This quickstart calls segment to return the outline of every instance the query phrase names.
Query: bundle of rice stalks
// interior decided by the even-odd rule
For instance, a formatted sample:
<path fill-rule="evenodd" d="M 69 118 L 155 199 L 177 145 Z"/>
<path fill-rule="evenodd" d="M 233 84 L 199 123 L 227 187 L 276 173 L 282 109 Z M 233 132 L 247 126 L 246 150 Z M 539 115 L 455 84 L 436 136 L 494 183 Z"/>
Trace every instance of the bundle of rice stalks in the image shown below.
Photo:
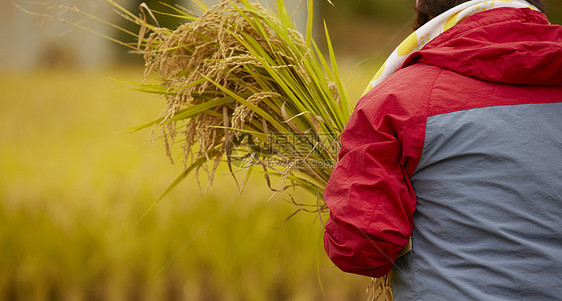
<path fill-rule="evenodd" d="M 258 167 L 263 170 L 268 186 L 275 191 L 283 191 L 290 187 L 301 187 L 311 192 L 317 199 L 316 209 L 310 211 L 325 211 L 322 194 L 337 159 L 340 135 L 351 114 L 352 106 L 345 88 L 340 79 L 334 54 L 327 30 L 326 33 L 330 64 L 324 57 L 318 46 L 312 39 L 312 0 L 308 0 L 307 34 L 304 38 L 297 30 L 282 0 L 276 0 L 276 12 L 247 0 L 224 0 L 210 8 L 198 0 L 191 0 L 202 13 L 198 14 L 178 6 L 165 5 L 171 12 L 153 11 L 144 3 L 140 5 L 140 16 L 136 16 L 113 0 L 106 0 L 123 17 L 140 27 L 138 34 L 75 7 L 45 3 L 35 3 L 59 11 L 53 14 L 39 14 L 20 8 L 30 14 L 57 20 L 96 34 L 132 49 L 145 58 L 145 80 L 138 85 L 138 90 L 159 94 L 166 100 L 166 107 L 158 118 L 132 130 L 152 128 L 154 137 L 162 140 L 172 162 L 176 160 L 172 146 L 181 148 L 184 171 L 170 186 L 148 211 L 164 196 L 192 172 L 207 171 L 210 185 L 219 164 L 225 163 L 236 180 L 236 169 L 242 168 L 246 171 Z M 84 23 L 91 20 L 102 23 L 134 37 L 138 42 L 128 43 L 93 30 Z M 158 14 L 177 19 L 182 24 L 175 29 L 160 27 L 156 18 Z M 72 21 L 62 15 L 69 12 L 84 16 L 86 20 Z M 275 188 L 271 185 L 271 176 L 281 179 Z"/>
<path fill-rule="evenodd" d="M 180 143 L 185 170 L 168 189 L 166 193 L 184 179 L 191 172 L 206 169 L 211 184 L 216 168 L 222 163 L 228 164 L 232 175 L 237 174 L 235 169 L 261 167 L 271 189 L 281 191 L 296 185 L 310 191 L 319 201 L 314 211 L 325 209 L 322 199 L 322 193 L 337 159 L 339 148 L 339 136 L 348 120 L 352 109 L 347 93 L 339 77 L 331 45 L 328 39 L 331 66 L 327 63 L 317 45 L 311 38 L 312 18 L 308 19 L 308 33 L 305 38 L 297 31 L 282 1 L 277 1 L 277 15 L 265 7 L 242 0 L 225 0 L 210 9 L 197 2 L 204 12 L 200 17 L 186 10 L 174 8 L 177 17 L 188 21 L 174 30 L 150 25 L 145 18 L 138 18 L 122 8 L 122 12 L 141 27 L 138 46 L 146 61 L 145 78 L 149 79 L 154 72 L 158 74 L 157 84 L 141 84 L 140 90 L 161 94 L 166 101 L 166 108 L 159 118 L 134 130 L 152 127 L 163 141 L 172 160 L 171 146 Z M 281 179 L 275 188 L 269 179 L 275 175 Z M 152 17 L 154 11 L 146 10 Z"/>

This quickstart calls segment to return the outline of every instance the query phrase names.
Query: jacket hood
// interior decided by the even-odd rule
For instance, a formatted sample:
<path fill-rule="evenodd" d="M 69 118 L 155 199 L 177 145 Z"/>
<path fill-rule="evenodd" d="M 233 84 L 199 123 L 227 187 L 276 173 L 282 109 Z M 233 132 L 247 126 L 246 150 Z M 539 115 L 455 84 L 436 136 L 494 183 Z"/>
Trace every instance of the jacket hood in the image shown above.
<path fill-rule="evenodd" d="M 562 27 L 558 25 L 550 25 L 544 14 L 530 9 L 497 8 L 469 16 L 457 25 L 441 34 L 419 51 L 411 55 L 402 66 L 404 67 L 419 62 L 451 70 L 461 74 L 489 81 L 513 84 L 546 85 L 562 85 Z"/>

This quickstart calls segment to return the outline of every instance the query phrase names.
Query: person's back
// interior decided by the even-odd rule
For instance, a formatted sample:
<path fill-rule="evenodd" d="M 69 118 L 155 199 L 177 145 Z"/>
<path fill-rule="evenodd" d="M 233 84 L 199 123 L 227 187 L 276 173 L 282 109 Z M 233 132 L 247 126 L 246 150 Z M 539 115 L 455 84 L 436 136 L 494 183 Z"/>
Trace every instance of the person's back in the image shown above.
<path fill-rule="evenodd" d="M 449 70 L 440 70 L 434 82 L 427 110 L 424 145 L 416 170 L 410 177 L 417 199 L 412 238 L 414 250 L 395 262 L 394 288 L 396 300 L 438 300 L 453 296 L 457 299 L 490 300 L 553 300 L 562 297 L 562 139 L 562 87 L 558 85 L 562 78 L 545 77 L 538 61 L 527 70 L 516 70 L 518 60 L 525 60 L 526 49 L 513 49 L 524 54 L 493 56 L 501 48 L 501 44 L 490 49 L 465 51 L 473 53 L 479 52 L 483 60 L 471 62 L 485 74 L 487 67 L 501 73 L 500 77 L 486 81 L 478 78 L 471 78 Z M 505 23 L 507 18 L 513 18 L 513 12 L 490 12 L 488 16 L 481 14 L 466 22 L 472 22 L 474 32 L 461 26 L 456 30 L 464 32 L 464 39 L 471 39 L 485 32 L 488 38 L 495 39 L 494 31 L 507 25 L 483 25 Z M 560 65 L 562 58 L 544 56 L 542 61 Z M 423 64 L 417 72 L 427 74 L 437 67 Z M 423 60 L 424 51 L 420 52 L 421 61 L 447 63 L 435 56 Z M 516 31 L 518 39 L 530 39 L 524 32 Z M 440 51 L 428 46 L 428 51 Z M 437 40 L 434 47 L 441 48 Z"/>
<path fill-rule="evenodd" d="M 562 143 L 562 33 L 560 26 L 549 25 L 543 14 L 527 9 L 500 8 L 473 15 L 439 36 L 408 59 L 405 66 L 375 88 L 360 101 L 342 139 L 342 156 L 325 193 L 332 216 L 326 227 L 326 248 L 332 260 L 344 270 L 370 276 L 379 276 L 388 270 L 408 236 L 413 222 L 412 251 L 397 260 L 394 266 L 393 289 L 396 300 L 512 300 L 529 299 L 552 300 L 562 297 Z M 384 151 L 399 152 L 394 159 Z M 360 134 L 368 128 L 377 134 Z M 366 167 L 353 168 L 356 163 Z M 367 218 L 360 217 L 361 210 Z"/>

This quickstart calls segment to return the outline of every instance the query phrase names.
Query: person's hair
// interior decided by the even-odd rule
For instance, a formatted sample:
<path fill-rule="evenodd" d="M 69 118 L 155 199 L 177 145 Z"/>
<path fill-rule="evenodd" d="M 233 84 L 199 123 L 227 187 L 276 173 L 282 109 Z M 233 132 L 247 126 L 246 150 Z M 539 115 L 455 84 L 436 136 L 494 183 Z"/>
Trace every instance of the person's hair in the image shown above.
<path fill-rule="evenodd" d="M 414 25 L 414 30 L 420 27 L 426 23 L 432 18 L 462 3 L 469 1 L 470 0 L 420 0 L 416 8 L 417 15 L 417 19 Z M 543 0 L 525 0 L 528 2 L 538 8 L 543 14 L 546 10 L 545 5 Z"/>

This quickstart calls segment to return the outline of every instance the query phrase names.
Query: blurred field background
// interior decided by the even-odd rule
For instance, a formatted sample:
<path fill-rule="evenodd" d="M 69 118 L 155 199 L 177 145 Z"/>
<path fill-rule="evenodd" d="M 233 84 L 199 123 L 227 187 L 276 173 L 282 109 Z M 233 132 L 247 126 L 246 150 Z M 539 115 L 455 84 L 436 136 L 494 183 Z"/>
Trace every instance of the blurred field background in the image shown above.
<path fill-rule="evenodd" d="M 144 211 L 166 188 L 182 169 L 181 164 L 171 165 L 158 141 L 153 146 L 148 131 L 131 134 L 122 131 L 154 118 L 163 108 L 162 100 L 155 96 L 134 91 L 131 86 L 108 79 L 112 77 L 130 81 L 141 81 L 143 64 L 122 48 L 112 46 L 110 42 L 75 30 L 59 36 L 70 28 L 42 20 L 35 20 L 16 9 L 8 8 L 0 16 L 4 44 L 0 64 L 0 300 L 364 300 L 370 279 L 343 273 L 333 266 L 323 252 L 320 224 L 313 214 L 301 213 L 284 222 L 297 209 L 286 195 L 273 195 L 259 174 L 254 174 L 239 198 L 234 180 L 222 170 L 211 188 L 201 195 L 193 175 L 169 195 L 140 223 L 136 223 Z M 391 50 L 410 32 L 413 1 L 334 1 L 336 8 L 317 0 L 318 16 L 327 20 L 343 74 L 353 98 L 357 99 L 367 82 Z M 562 7 L 558 0 L 550 0 L 549 5 L 551 22 L 560 24 Z M 310 200 L 311 196 L 297 190 L 294 194 L 296 201 Z M 75 5 L 91 3 L 86 1 L 75 1 Z"/>

